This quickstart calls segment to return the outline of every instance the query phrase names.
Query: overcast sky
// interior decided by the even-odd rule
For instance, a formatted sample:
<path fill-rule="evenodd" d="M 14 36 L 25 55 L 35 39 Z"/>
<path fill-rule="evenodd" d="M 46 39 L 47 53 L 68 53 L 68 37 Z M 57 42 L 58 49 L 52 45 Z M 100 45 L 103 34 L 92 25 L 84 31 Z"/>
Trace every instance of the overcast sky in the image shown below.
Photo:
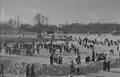
<path fill-rule="evenodd" d="M 120 0 L 0 0 L 0 4 L 4 5 L 5 11 L 5 19 L 8 20 L 6 19 L 13 16 L 17 16 L 20 15 L 21 20 L 23 20 L 27 22 L 33 22 L 33 16 L 35 15 L 36 11 L 41 12 L 41 13 L 49 18 L 49 22 L 52 24 L 62 24 L 68 22 L 66 21 L 72 22 L 76 22 L 78 20 L 85 23 L 89 21 L 97 22 L 98 21 L 107 21 L 116 22 L 120 22 Z"/>

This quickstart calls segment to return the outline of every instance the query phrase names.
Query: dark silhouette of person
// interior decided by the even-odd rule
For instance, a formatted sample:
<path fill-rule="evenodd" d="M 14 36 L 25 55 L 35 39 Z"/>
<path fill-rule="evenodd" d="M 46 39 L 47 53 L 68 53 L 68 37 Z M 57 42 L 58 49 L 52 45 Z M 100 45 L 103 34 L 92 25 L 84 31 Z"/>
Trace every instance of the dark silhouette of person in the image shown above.
<path fill-rule="evenodd" d="M 53 65 L 53 54 L 51 54 L 50 59 L 50 64 Z"/>
<path fill-rule="evenodd" d="M 81 63 L 81 57 L 78 53 L 76 60 L 76 63 L 79 64 Z"/>
<path fill-rule="evenodd" d="M 75 72 L 74 71 L 74 63 L 75 62 L 71 61 L 70 70 L 71 73 Z"/>
<path fill-rule="evenodd" d="M 85 62 L 90 62 L 90 56 L 88 56 L 85 58 Z"/>
<path fill-rule="evenodd" d="M 92 50 L 92 61 L 95 61 L 95 52 L 96 51 Z"/>
<path fill-rule="evenodd" d="M 119 50 L 119 46 L 117 46 L 117 53 Z"/>
<path fill-rule="evenodd" d="M 62 52 L 62 48 L 60 46 L 60 55 Z"/>
<path fill-rule="evenodd" d="M 107 63 L 105 59 L 103 63 L 103 70 L 106 71 L 107 67 Z"/>
<path fill-rule="evenodd" d="M 29 65 L 27 65 L 26 70 L 26 77 L 29 77 L 30 75 L 30 70 Z"/>
<path fill-rule="evenodd" d="M 31 69 L 31 77 L 35 77 L 34 65 L 35 64 L 32 64 Z"/>
<path fill-rule="evenodd" d="M 2 63 L 0 69 L 1 67 L 0 73 L 1 71 L 1 76 L 4 77 L 4 64 Z"/>
<path fill-rule="evenodd" d="M 110 65 L 111 61 L 108 60 L 107 65 L 107 71 L 110 71 Z"/>
<path fill-rule="evenodd" d="M 52 49 L 52 48 L 49 48 L 49 52 L 51 55 Z"/>
<path fill-rule="evenodd" d="M 59 64 L 62 64 L 62 57 L 60 55 L 59 60 Z"/>

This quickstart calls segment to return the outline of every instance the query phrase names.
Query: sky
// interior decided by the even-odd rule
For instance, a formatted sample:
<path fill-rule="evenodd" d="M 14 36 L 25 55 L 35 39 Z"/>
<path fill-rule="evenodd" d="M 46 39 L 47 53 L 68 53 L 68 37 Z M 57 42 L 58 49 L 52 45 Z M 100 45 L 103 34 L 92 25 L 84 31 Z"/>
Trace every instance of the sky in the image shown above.
<path fill-rule="evenodd" d="M 5 20 L 6 20 L 12 17 L 17 16 L 19 15 L 21 20 L 22 21 L 30 23 L 33 23 L 34 21 L 33 16 L 37 13 L 35 12 L 39 12 L 45 16 L 47 16 L 50 24 L 63 24 L 67 22 L 76 22 L 78 21 L 82 23 L 94 22 L 119 22 L 120 24 L 120 0 L 0 0 L 0 5 L 4 6 L 5 14 L 4 13 Z M 0 20 L 1 18 L 1 13 L 0 15 Z"/>

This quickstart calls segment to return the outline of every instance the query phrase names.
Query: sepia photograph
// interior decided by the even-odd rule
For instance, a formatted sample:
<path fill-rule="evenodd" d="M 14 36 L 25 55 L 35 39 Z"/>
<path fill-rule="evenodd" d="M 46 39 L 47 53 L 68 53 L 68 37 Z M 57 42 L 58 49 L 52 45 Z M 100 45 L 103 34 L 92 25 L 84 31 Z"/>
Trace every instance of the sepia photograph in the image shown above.
<path fill-rule="evenodd" d="M 0 0 L 0 77 L 120 77 L 120 0 Z"/>

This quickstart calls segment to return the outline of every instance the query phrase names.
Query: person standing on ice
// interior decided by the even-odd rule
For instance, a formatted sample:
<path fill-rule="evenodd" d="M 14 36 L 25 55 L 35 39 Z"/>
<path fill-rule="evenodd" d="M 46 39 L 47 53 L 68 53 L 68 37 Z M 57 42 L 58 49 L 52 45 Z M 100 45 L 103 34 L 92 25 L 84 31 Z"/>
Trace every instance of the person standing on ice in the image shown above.
<path fill-rule="evenodd" d="M 73 73 L 74 73 L 74 63 L 75 62 L 71 61 L 70 66 L 70 72 Z"/>
<path fill-rule="evenodd" d="M 31 69 L 31 77 L 35 77 L 35 75 L 34 64 L 32 64 Z"/>
<path fill-rule="evenodd" d="M 50 57 L 50 64 L 53 65 L 53 52 Z"/>
<path fill-rule="evenodd" d="M 4 77 L 4 63 L 0 64 L 1 65 L 0 68 L 1 69 L 0 72 L 0 76 L 3 77 Z"/>
<path fill-rule="evenodd" d="M 103 71 L 106 71 L 107 67 L 107 62 L 108 61 L 104 60 L 103 65 Z"/>
<path fill-rule="evenodd" d="M 28 64 L 26 67 L 26 77 L 29 77 L 30 75 L 30 69 Z"/>
<path fill-rule="evenodd" d="M 110 71 L 110 67 L 111 69 L 110 65 L 111 61 L 108 60 L 107 63 L 107 71 Z"/>
<path fill-rule="evenodd" d="M 95 62 L 95 51 L 93 49 L 92 54 L 92 61 Z"/>

